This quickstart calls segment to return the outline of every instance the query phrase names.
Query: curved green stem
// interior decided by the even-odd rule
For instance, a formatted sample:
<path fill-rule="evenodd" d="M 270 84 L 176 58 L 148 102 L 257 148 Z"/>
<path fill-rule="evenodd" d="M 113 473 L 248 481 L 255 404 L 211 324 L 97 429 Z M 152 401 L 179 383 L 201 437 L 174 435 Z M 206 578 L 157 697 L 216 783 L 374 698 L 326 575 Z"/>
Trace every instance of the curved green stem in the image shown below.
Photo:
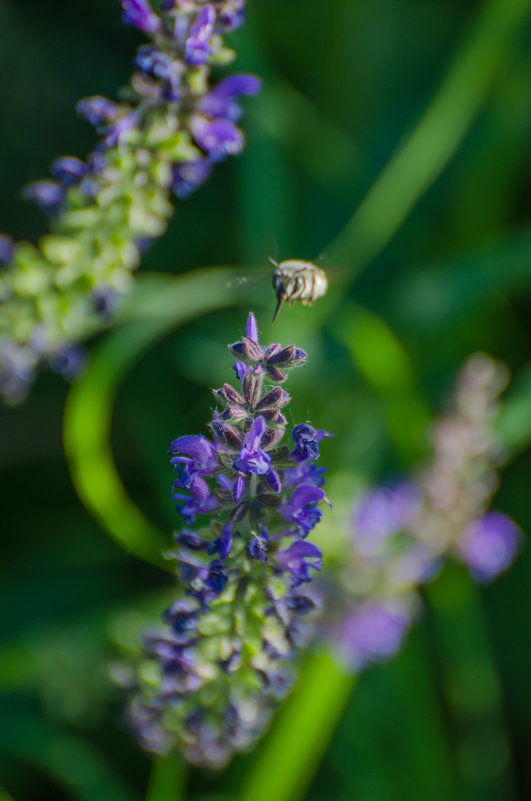
<path fill-rule="evenodd" d="M 226 284 L 235 272 L 220 268 L 211 268 L 176 277 L 154 276 L 140 280 L 124 312 L 124 325 L 108 336 L 92 356 L 89 368 L 70 391 L 65 408 L 63 433 L 65 453 L 74 485 L 83 503 L 115 541 L 127 551 L 163 569 L 169 569 L 160 552 L 168 546 L 168 538 L 146 519 L 129 497 L 121 481 L 114 463 L 110 442 L 113 405 L 119 383 L 140 354 L 171 330 L 199 314 L 233 303 L 233 294 Z"/>

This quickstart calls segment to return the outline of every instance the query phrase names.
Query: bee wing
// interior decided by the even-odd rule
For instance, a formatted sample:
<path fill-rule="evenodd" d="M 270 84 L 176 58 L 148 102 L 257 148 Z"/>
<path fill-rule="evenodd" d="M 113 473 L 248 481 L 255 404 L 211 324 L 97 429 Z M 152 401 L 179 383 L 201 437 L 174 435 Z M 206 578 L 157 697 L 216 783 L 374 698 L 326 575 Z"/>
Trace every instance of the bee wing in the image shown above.
<path fill-rule="evenodd" d="M 249 287 L 257 286 L 265 282 L 271 280 L 271 275 L 270 271 L 262 271 L 258 272 L 253 272 L 245 275 L 237 276 L 233 279 L 229 280 L 226 285 L 230 289 L 234 289 L 236 290 Z"/>

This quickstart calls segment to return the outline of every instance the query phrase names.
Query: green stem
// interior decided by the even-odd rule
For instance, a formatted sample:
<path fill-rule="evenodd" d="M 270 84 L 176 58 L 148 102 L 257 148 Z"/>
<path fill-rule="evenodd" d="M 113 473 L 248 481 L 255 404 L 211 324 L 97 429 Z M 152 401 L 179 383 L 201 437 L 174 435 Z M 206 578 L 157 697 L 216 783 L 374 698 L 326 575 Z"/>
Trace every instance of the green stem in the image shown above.
<path fill-rule="evenodd" d="M 153 762 L 148 788 L 145 801 L 182 801 L 184 798 L 184 792 L 185 776 L 186 772 L 184 763 L 179 759 L 175 757 L 157 757 Z"/>
<path fill-rule="evenodd" d="M 512 52 L 515 38 L 530 7 L 530 0 L 489 0 L 482 7 L 471 31 L 453 60 L 441 85 L 411 135 L 399 146 L 355 213 L 336 239 L 322 252 L 327 264 L 349 265 L 351 278 L 355 278 L 374 257 L 383 249 L 405 220 L 415 205 L 449 163 L 471 126 L 501 65 Z"/>
<path fill-rule="evenodd" d="M 264 740 L 254 760 L 238 797 L 238 801 L 297 801 L 303 798 L 324 753 L 356 683 L 356 677 L 343 672 L 328 653 L 320 653 L 309 658 L 295 693 L 280 712 L 271 731 Z"/>

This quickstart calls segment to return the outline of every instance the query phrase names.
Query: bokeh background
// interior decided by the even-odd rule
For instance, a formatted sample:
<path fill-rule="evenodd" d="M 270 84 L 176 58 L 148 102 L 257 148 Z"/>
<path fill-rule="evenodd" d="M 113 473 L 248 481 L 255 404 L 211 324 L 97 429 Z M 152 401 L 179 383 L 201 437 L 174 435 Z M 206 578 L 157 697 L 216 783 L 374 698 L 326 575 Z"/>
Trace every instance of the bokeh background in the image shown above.
<path fill-rule="evenodd" d="M 293 420 L 309 419 L 337 435 L 321 449 L 330 474 L 330 496 L 344 512 L 335 519 L 348 525 L 351 498 L 371 482 L 404 473 L 427 457 L 429 421 L 445 407 L 458 368 L 470 353 L 483 350 L 508 363 L 514 376 L 504 423 L 510 450 L 495 504 L 531 533 L 530 487 L 531 481 L 531 253 L 529 151 L 531 123 L 529 3 L 524 0 L 249 0 L 249 23 L 232 37 L 239 54 L 238 69 L 258 72 L 266 85 L 260 98 L 249 100 L 244 122 L 249 146 L 242 157 L 219 165 L 210 183 L 178 208 L 167 234 L 147 254 L 142 270 L 173 275 L 206 266 L 225 265 L 250 278 L 243 288 L 232 287 L 223 308 L 183 320 L 183 308 L 167 311 L 166 333 L 135 354 L 108 402 L 113 409 L 112 448 L 127 493 L 170 544 L 176 517 L 167 492 L 173 476 L 165 453 L 171 438 L 204 430 L 212 403 L 210 389 L 229 379 L 231 363 L 225 345 L 240 336 L 250 304 L 258 316 L 263 341 L 295 342 L 310 353 L 309 365 L 290 378 Z M 172 577 L 125 552 L 77 498 L 62 450 L 62 415 L 69 388 L 61 378 L 45 372 L 22 407 L 0 410 L 2 514 L 0 689 L 0 798 L 4 801 L 140 801 L 148 791 L 150 764 L 127 733 L 122 718 L 124 698 L 109 680 L 109 665 L 133 648 L 141 621 L 155 619 L 172 593 Z M 360 679 L 331 737 L 324 731 L 318 755 L 305 764 L 305 777 L 288 799 L 506 801 L 531 799 L 531 643 L 530 550 L 524 547 L 512 569 L 491 586 L 477 591 L 458 567 L 445 572 L 425 593 L 426 612 L 395 661 L 370 669 Z M 0 230 L 31 241 L 46 230 L 42 215 L 21 199 L 22 184 L 46 176 L 48 163 L 61 154 L 84 156 L 95 144 L 93 131 L 73 112 L 77 99 L 90 93 L 112 94 L 127 81 L 140 33 L 121 26 L 118 0 L 0 0 Z M 311 309 L 283 310 L 274 331 L 269 326 L 275 299 L 266 280 L 268 257 L 318 258 L 332 277 L 328 296 Z M 261 745 L 219 776 L 188 775 L 186 797 L 198 801 L 238 799 L 249 771 L 265 753 Z M 296 737 L 284 744 L 284 762 L 300 758 Z M 113 334 L 107 331 L 89 346 L 92 353 Z M 93 423 L 90 402 L 85 409 L 87 431 Z M 302 726 L 312 725 L 310 700 Z M 103 369 L 113 375 L 112 357 Z"/>

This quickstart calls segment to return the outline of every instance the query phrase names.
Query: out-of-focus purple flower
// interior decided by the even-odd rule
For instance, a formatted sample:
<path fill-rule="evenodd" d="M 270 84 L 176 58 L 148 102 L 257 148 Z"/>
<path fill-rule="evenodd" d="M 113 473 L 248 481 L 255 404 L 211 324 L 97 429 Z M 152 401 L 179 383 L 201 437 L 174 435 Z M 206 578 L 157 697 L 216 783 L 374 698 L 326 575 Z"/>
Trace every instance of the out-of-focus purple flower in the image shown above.
<path fill-rule="evenodd" d="M 118 305 L 120 297 L 120 293 L 112 287 L 101 286 L 94 289 L 92 295 L 92 300 L 95 312 L 106 322 L 110 322 Z"/>
<path fill-rule="evenodd" d="M 12 260 L 14 253 L 14 242 L 12 238 L 6 235 L 0 234 L 0 265 L 9 264 Z"/>
<path fill-rule="evenodd" d="M 57 349 L 50 358 L 50 365 L 54 371 L 63 375 L 66 379 L 71 380 L 79 375 L 86 363 L 87 356 L 85 350 L 78 346 L 70 346 Z"/>
<path fill-rule="evenodd" d="M 241 95 L 255 95 L 260 91 L 261 85 L 260 79 L 253 75 L 245 74 L 235 74 L 224 79 L 208 94 L 198 103 L 198 109 L 205 114 L 212 117 L 224 117 L 235 122 L 241 115 L 241 108 L 233 99 Z"/>
<path fill-rule="evenodd" d="M 119 117 L 121 110 L 119 105 L 101 96 L 90 96 L 79 101 L 76 107 L 77 113 L 93 125 L 97 127 L 113 122 Z"/>
<path fill-rule="evenodd" d="M 263 436 L 267 428 L 266 420 L 260 415 L 254 422 L 251 428 L 244 437 L 244 441 L 238 457 L 234 463 L 234 468 L 240 472 L 250 474 L 264 475 L 270 470 L 271 456 L 263 450 L 261 446 Z"/>
<path fill-rule="evenodd" d="M 499 512 L 491 511 L 471 523 L 464 533 L 462 538 L 458 545 L 458 552 L 475 579 L 479 581 L 487 581 L 506 569 L 511 563 L 518 548 L 521 538 L 521 532 L 514 522 L 507 516 Z"/>
<path fill-rule="evenodd" d="M 109 128 L 105 136 L 105 143 L 107 147 L 113 147 L 119 144 L 121 137 L 132 129 L 134 129 L 138 121 L 138 111 L 135 110 L 123 116 Z"/>
<path fill-rule="evenodd" d="M 275 558 L 277 563 L 282 569 L 290 572 L 293 578 L 294 587 L 311 580 L 311 575 L 310 568 L 320 571 L 322 564 L 322 553 L 318 547 L 312 543 L 298 540 L 287 549 L 278 553 Z"/>
<path fill-rule="evenodd" d="M 241 26 L 245 20 L 245 0 L 227 0 L 221 8 L 218 14 L 218 20 L 225 30 L 229 31 L 234 30 Z"/>
<path fill-rule="evenodd" d="M 27 200 L 34 202 L 42 208 L 47 214 L 55 214 L 63 203 L 66 197 L 66 193 L 64 187 L 52 181 L 41 180 L 28 185 L 24 191 L 24 195 Z"/>
<path fill-rule="evenodd" d="M 87 172 L 87 165 L 78 158 L 66 156 L 58 159 L 53 162 L 51 169 L 54 176 L 66 187 L 74 185 L 80 181 Z"/>
<path fill-rule="evenodd" d="M 221 594 L 227 582 L 227 576 L 224 570 L 222 562 L 218 560 L 214 560 L 210 563 L 208 575 L 205 584 L 211 591 L 215 595 Z"/>
<path fill-rule="evenodd" d="M 190 28 L 185 44 L 185 59 L 188 64 L 192 66 L 205 64 L 212 50 L 210 41 L 214 31 L 214 25 L 216 17 L 216 13 L 214 7 L 210 5 L 206 5 L 200 11 L 195 21 Z"/>
<path fill-rule="evenodd" d="M 124 11 L 122 18 L 125 23 L 136 27 L 146 33 L 155 33 L 161 28 L 162 22 L 160 18 L 154 13 L 147 0 L 120 0 Z"/>
<path fill-rule="evenodd" d="M 212 170 L 212 164 L 206 157 L 189 162 L 184 162 L 174 165 L 172 169 L 173 189 L 177 196 L 182 199 L 186 199 L 209 178 Z"/>
<path fill-rule="evenodd" d="M 242 132 L 228 119 L 221 118 L 210 121 L 204 117 L 197 115 L 191 121 L 190 127 L 195 140 L 202 149 L 207 152 L 211 161 L 216 162 L 224 160 L 227 156 L 236 155 L 242 151 L 244 142 Z"/>
<path fill-rule="evenodd" d="M 220 536 L 213 544 L 211 551 L 212 553 L 217 552 L 221 560 L 226 560 L 230 553 L 232 545 L 232 534 L 233 524 L 231 520 L 224 528 Z"/>
<path fill-rule="evenodd" d="M 411 622 L 409 610 L 398 602 L 385 602 L 367 601 L 354 609 L 341 623 L 336 638 L 338 648 L 341 654 L 351 667 L 357 670 L 369 662 L 384 660 L 394 654 L 400 649 Z"/>
<path fill-rule="evenodd" d="M 278 512 L 285 520 L 298 526 L 302 536 L 306 536 L 309 532 L 320 520 L 322 516 L 322 512 L 317 508 L 317 503 L 325 498 L 325 494 L 323 490 L 317 487 L 309 485 L 304 485 L 296 488 L 292 494 L 290 499 L 279 507 Z"/>
<path fill-rule="evenodd" d="M 369 491 L 359 502 L 355 510 L 353 538 L 356 546 L 360 553 L 366 556 L 374 555 L 380 551 L 390 537 L 409 525 L 419 513 L 422 503 L 422 493 L 417 486 L 409 482 L 403 482 L 394 488 L 378 487 Z"/>

